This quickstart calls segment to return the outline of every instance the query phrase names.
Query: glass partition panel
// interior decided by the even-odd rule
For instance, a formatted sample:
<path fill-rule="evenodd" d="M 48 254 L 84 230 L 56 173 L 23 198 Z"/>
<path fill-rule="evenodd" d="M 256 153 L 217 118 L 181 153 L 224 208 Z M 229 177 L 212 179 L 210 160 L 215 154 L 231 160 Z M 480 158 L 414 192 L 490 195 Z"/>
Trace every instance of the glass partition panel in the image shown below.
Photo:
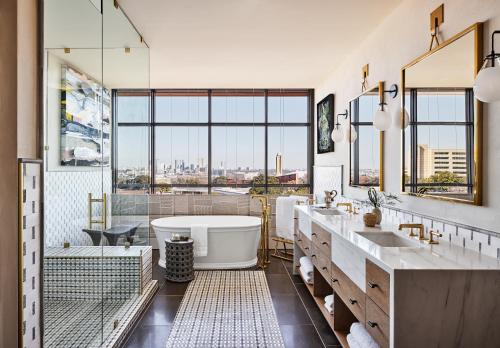
<path fill-rule="evenodd" d="M 111 92 L 103 85 L 102 72 L 102 17 L 100 4 L 86 0 L 45 0 L 43 4 L 44 22 L 44 99 L 44 189 L 43 302 L 43 347 L 100 347 L 106 335 L 103 329 L 103 260 L 102 256 L 103 232 L 107 220 L 106 199 L 103 194 L 104 168 L 109 168 L 110 156 L 110 134 Z"/>

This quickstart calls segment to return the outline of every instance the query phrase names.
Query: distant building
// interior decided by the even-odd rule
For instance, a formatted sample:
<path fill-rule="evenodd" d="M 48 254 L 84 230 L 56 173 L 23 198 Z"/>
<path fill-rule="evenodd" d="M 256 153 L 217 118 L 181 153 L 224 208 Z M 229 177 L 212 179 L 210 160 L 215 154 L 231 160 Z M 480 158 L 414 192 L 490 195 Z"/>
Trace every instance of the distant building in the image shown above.
<path fill-rule="evenodd" d="M 283 159 L 281 153 L 277 153 L 276 158 L 276 176 L 282 176 L 283 174 Z"/>
<path fill-rule="evenodd" d="M 443 172 L 450 172 L 456 175 L 464 177 L 467 175 L 466 151 L 463 149 L 432 149 L 425 145 L 419 145 L 417 157 L 418 161 L 418 178 L 427 178 L 433 175 Z"/>

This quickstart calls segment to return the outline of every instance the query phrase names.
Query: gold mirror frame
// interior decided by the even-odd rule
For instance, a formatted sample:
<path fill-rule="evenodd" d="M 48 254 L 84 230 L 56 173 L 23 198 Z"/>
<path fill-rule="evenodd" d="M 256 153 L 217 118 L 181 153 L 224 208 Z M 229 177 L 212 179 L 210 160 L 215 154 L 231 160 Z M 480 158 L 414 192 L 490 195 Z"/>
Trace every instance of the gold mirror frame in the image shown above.
<path fill-rule="evenodd" d="M 405 182 L 404 165 L 405 147 L 403 134 L 405 130 L 403 123 L 404 119 L 403 111 L 405 107 L 405 70 L 409 68 L 466 35 L 472 32 L 474 33 L 474 72 L 476 76 L 482 66 L 483 58 L 483 23 L 478 22 L 465 29 L 439 45 L 415 59 L 401 68 L 401 122 L 402 126 L 401 133 L 401 154 L 402 158 L 401 173 L 401 193 L 417 197 L 421 197 L 453 202 L 463 203 L 477 205 L 482 205 L 482 145 L 483 147 L 482 130 L 482 103 L 474 97 L 474 131 L 473 178 L 472 199 L 466 199 L 447 197 L 409 192 L 405 192 Z"/>
<path fill-rule="evenodd" d="M 368 190 L 368 189 L 372 187 L 380 191 L 384 191 L 384 136 L 385 132 L 380 130 L 379 135 L 379 186 L 368 186 L 356 185 L 352 183 L 352 178 L 351 174 L 352 166 L 352 162 L 351 158 L 352 154 L 352 145 L 353 144 L 349 143 L 349 186 Z M 351 125 L 351 103 L 363 96 L 371 92 L 378 91 L 379 100 L 383 100 L 384 96 L 383 96 L 385 85 L 385 81 L 379 81 L 377 87 L 369 88 L 349 101 L 349 132 Z"/>

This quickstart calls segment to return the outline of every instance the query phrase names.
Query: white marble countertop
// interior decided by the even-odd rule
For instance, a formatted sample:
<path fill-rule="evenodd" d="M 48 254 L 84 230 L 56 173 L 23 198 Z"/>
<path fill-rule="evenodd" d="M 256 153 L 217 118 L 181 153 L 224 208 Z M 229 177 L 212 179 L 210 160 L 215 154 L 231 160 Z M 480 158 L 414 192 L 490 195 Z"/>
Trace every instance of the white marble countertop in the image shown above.
<path fill-rule="evenodd" d="M 465 248 L 459 247 L 441 239 L 437 245 L 431 245 L 408 237 L 408 230 L 398 231 L 398 225 L 386 224 L 382 223 L 381 227 L 369 228 L 364 226 L 362 215 L 347 214 L 343 215 L 323 215 L 315 211 L 309 206 L 296 206 L 296 210 L 299 214 L 299 219 L 303 212 L 314 222 L 337 237 L 341 237 L 352 245 L 366 257 L 390 273 L 395 270 L 408 269 L 439 270 L 475 270 L 500 269 L 500 261 L 496 259 Z M 382 247 L 359 235 L 355 232 L 365 232 L 378 233 L 382 231 L 390 231 L 405 239 L 410 240 L 414 243 L 416 247 Z"/>

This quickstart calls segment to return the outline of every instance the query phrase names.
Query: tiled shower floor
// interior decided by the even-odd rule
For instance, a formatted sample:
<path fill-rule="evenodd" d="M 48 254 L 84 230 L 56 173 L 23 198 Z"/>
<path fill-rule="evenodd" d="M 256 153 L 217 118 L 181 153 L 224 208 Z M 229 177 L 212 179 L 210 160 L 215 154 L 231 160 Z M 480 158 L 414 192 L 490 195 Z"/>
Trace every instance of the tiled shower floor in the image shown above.
<path fill-rule="evenodd" d="M 106 339 L 113 330 L 113 323 L 115 319 L 122 320 L 131 304 L 135 302 L 135 298 L 127 300 L 104 301 L 76 300 L 67 301 L 55 300 L 45 300 L 44 305 L 44 347 L 100 347 L 102 341 Z M 103 323 L 106 325 L 101 330 Z"/>

